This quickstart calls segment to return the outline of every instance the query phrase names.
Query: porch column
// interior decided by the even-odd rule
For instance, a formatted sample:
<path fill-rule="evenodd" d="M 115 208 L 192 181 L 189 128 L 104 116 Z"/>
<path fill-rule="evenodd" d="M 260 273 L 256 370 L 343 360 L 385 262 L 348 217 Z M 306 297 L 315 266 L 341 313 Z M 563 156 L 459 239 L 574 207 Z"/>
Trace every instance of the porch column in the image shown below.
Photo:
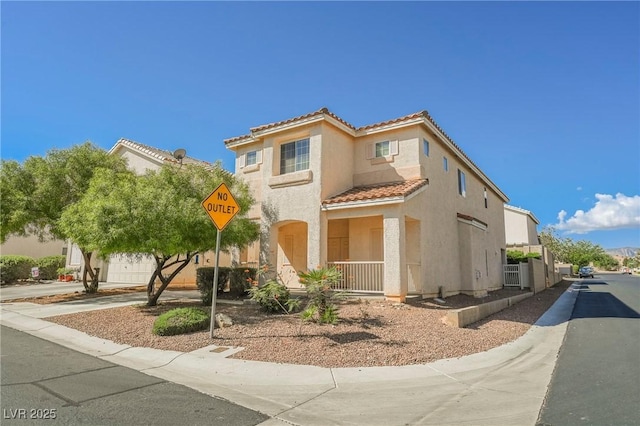
<path fill-rule="evenodd" d="M 405 252 L 405 223 L 403 215 L 399 214 L 387 215 L 386 213 L 383 219 L 384 249 L 384 294 L 386 299 L 398 302 L 405 302 L 408 291 Z"/>
<path fill-rule="evenodd" d="M 279 243 L 278 245 L 279 226 L 275 225 L 268 225 L 268 231 L 261 233 L 260 250 L 260 262 L 259 267 L 263 267 L 267 266 L 271 269 L 270 273 L 277 271 L 279 267 L 278 262 L 278 251 Z M 259 280 L 261 285 L 265 283 L 267 278 L 266 276 L 261 274 Z M 270 278 L 272 274 L 268 274 Z"/>
<path fill-rule="evenodd" d="M 323 221 L 319 216 L 307 222 L 307 263 L 307 267 L 309 270 L 316 269 L 323 264 L 321 260 L 322 242 L 326 240 L 326 226 L 323 226 Z"/>

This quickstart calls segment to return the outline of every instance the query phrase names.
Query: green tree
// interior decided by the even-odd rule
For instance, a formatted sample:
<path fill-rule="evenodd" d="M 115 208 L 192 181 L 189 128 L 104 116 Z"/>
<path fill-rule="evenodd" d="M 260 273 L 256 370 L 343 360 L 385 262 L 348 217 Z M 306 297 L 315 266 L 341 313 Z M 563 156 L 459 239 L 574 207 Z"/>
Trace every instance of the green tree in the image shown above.
<path fill-rule="evenodd" d="M 608 265 L 610 262 L 615 260 L 606 254 L 605 250 L 600 246 L 585 240 L 575 241 L 569 238 L 561 238 L 557 236 L 553 227 L 546 227 L 539 235 L 541 243 L 547 247 L 556 257 L 559 262 L 570 263 L 578 267 L 586 266 L 590 263 Z"/>
<path fill-rule="evenodd" d="M 594 259 L 594 264 L 601 269 L 607 270 L 611 270 L 615 269 L 618 265 L 618 261 L 610 255 L 606 254 L 597 256 L 595 260 Z"/>
<path fill-rule="evenodd" d="M 126 170 L 126 161 L 120 157 L 109 155 L 108 152 L 89 142 L 66 149 L 51 149 L 44 157 L 34 156 L 27 158 L 22 165 L 14 161 L 3 162 L 0 181 L 2 197 L 0 216 L 3 242 L 9 235 L 37 235 L 41 241 L 50 238 L 65 240 L 72 236 L 60 227 L 60 218 L 65 210 L 80 200 L 86 193 L 93 175 L 102 169 L 121 171 Z M 98 287 L 98 278 L 91 266 L 92 251 L 78 243 L 84 260 L 83 284 L 87 292 L 96 292 Z M 91 286 L 87 282 L 87 276 L 91 277 Z M 81 228 L 85 223 L 77 223 Z"/>
<path fill-rule="evenodd" d="M 13 160 L 2 160 L 0 163 L 0 191 L 1 195 L 0 210 L 0 240 L 3 244 L 10 235 L 18 235 L 23 236 L 27 234 L 27 226 L 30 221 L 29 201 L 35 185 L 29 173 L 23 168 L 21 164 Z"/>
<path fill-rule="evenodd" d="M 573 243 L 570 238 L 560 238 L 557 234 L 555 228 L 549 226 L 544 228 L 539 234 L 540 242 L 554 254 L 557 261 L 565 263 L 570 263 L 569 258 L 568 260 L 570 248 Z"/>
<path fill-rule="evenodd" d="M 241 214 L 232 220 L 221 235 L 221 245 L 223 249 L 233 246 L 242 246 L 258 238 L 259 225 L 245 217 L 254 201 L 247 186 L 217 165 L 209 169 L 195 165 L 184 165 L 179 168 L 167 164 L 157 171 L 150 171 L 140 176 L 106 170 L 97 172 L 85 196 L 77 203 L 65 211 L 62 220 L 63 227 L 75 241 L 79 241 L 104 255 L 117 254 L 128 254 L 132 256 L 150 255 L 154 258 L 156 266 L 147 285 L 148 306 L 155 306 L 159 297 L 176 275 L 185 268 L 195 255 L 215 248 L 217 231 L 201 205 L 202 201 L 222 182 L 226 183 L 240 207 Z M 161 283 L 156 288 L 156 278 Z"/>

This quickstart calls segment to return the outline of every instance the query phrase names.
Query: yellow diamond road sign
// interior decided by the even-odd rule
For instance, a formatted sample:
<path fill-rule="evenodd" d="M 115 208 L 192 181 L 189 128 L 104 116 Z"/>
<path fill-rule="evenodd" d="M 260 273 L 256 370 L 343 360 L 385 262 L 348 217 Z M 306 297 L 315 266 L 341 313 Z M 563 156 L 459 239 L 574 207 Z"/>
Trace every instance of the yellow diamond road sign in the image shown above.
<path fill-rule="evenodd" d="M 225 183 L 221 183 L 201 204 L 211 219 L 218 230 L 222 231 L 236 214 L 240 212 L 240 208 Z"/>

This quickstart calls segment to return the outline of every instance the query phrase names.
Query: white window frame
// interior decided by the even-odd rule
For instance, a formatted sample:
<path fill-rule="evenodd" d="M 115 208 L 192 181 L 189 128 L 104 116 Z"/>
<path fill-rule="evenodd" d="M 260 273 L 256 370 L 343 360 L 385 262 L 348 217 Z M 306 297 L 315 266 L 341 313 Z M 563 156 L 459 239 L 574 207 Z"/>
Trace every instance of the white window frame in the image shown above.
<path fill-rule="evenodd" d="M 379 158 L 386 157 L 390 155 L 390 141 L 386 140 L 388 141 L 383 141 L 375 143 L 375 158 Z"/>
<path fill-rule="evenodd" d="M 423 152 L 425 156 L 429 157 L 429 140 L 428 140 L 425 138 L 423 138 Z"/>
<path fill-rule="evenodd" d="M 391 159 L 393 156 L 398 155 L 398 140 L 384 140 L 369 144 L 368 144 L 366 148 L 367 154 L 367 159 Z"/>
<path fill-rule="evenodd" d="M 246 157 L 245 166 L 249 166 L 257 164 L 257 151 L 250 151 L 246 153 Z"/>
<path fill-rule="evenodd" d="M 462 197 L 466 197 L 466 176 L 464 172 L 462 170 L 458 169 L 458 192 Z"/>
<path fill-rule="evenodd" d="M 262 163 L 262 150 L 253 150 L 241 155 L 239 159 L 239 167 L 242 168 L 254 166 L 258 167 L 257 166 Z M 250 162 L 249 158 L 253 158 L 255 160 L 252 162 Z"/>
<path fill-rule="evenodd" d="M 448 158 L 445 156 L 443 156 L 443 168 L 445 172 L 448 172 L 449 169 L 448 164 Z"/>
<path fill-rule="evenodd" d="M 280 175 L 297 172 L 297 171 L 308 170 L 310 166 L 310 138 L 304 138 L 298 140 L 280 144 Z M 291 164 L 285 164 L 284 161 L 283 155 L 287 147 L 293 147 L 294 156 L 287 159 L 293 159 L 293 168 L 291 169 Z"/>

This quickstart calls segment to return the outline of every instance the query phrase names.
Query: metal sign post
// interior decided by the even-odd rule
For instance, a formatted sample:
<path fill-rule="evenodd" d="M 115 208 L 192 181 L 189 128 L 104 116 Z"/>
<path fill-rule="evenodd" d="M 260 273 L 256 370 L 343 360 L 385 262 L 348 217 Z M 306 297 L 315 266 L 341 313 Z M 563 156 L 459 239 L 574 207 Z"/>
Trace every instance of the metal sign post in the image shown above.
<path fill-rule="evenodd" d="M 222 231 L 218 230 L 216 239 L 215 262 L 214 276 L 213 280 L 212 295 L 211 315 L 210 322 L 210 337 L 213 338 L 214 336 L 216 300 L 217 298 L 217 286 L 219 270 L 219 256 L 221 240 L 221 235 Z"/>
<path fill-rule="evenodd" d="M 210 325 L 210 336 L 214 338 L 215 316 L 215 310 L 217 294 L 219 267 L 219 256 L 221 241 L 221 235 L 222 231 L 236 214 L 240 212 L 240 207 L 223 181 L 201 204 L 218 230 L 216 238 L 216 260 L 214 272 L 214 278 L 212 290 L 212 301 Z"/>

